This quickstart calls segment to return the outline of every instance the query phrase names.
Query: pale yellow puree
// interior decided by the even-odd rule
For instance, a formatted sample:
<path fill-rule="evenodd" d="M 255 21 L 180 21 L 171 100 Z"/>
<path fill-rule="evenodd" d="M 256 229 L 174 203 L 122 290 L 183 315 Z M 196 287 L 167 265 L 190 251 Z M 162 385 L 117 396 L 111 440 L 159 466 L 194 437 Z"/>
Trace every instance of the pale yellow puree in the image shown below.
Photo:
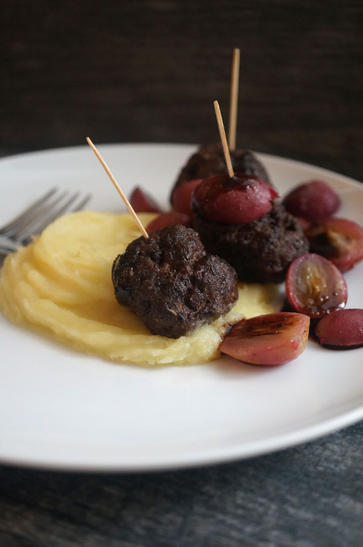
<path fill-rule="evenodd" d="M 114 258 L 123 252 L 130 241 L 140 236 L 139 231 L 130 215 L 92 212 L 78 212 L 64 216 L 53 223 L 30 245 L 7 257 L 2 268 L 0 282 L 0 309 L 7 318 L 14 323 L 31 328 L 48 335 L 78 350 L 118 362 L 147 366 L 205 363 L 218 357 L 218 347 L 227 324 L 240 318 L 276 311 L 279 306 L 275 287 L 270 285 L 246 284 L 240 286 L 238 302 L 228 314 L 186 336 L 175 340 L 151 334 L 136 315 L 129 309 L 118 304 L 114 296 L 111 278 L 111 269 Z M 147 224 L 155 215 L 141 214 L 142 223 Z"/>

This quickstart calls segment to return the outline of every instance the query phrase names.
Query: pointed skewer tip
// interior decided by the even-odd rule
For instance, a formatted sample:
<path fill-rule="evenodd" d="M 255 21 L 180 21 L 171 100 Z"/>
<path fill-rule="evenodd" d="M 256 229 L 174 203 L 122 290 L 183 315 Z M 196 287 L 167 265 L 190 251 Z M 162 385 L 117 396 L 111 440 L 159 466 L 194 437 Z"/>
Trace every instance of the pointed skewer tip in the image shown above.
<path fill-rule="evenodd" d="M 130 203 L 126 196 L 113 175 L 110 169 L 98 150 L 89 137 L 86 137 L 86 140 L 100 162 L 111 181 L 124 202 L 127 208 L 134 219 L 145 238 L 148 240 L 149 236 L 146 230 Z"/>

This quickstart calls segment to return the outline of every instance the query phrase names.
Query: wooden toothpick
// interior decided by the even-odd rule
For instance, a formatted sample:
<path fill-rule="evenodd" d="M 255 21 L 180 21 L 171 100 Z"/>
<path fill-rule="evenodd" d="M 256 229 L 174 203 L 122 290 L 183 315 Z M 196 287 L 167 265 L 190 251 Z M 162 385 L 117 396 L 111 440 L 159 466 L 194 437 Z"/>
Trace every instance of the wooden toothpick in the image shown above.
<path fill-rule="evenodd" d="M 233 55 L 231 76 L 230 97 L 229 127 L 229 135 L 228 139 L 229 145 L 229 150 L 234 151 L 236 147 L 236 136 L 237 118 L 238 102 L 239 80 L 240 54 L 240 51 L 237 47 L 233 51 Z"/>
<path fill-rule="evenodd" d="M 107 164 L 89 137 L 85 139 L 97 157 L 110 179 L 114 185 L 117 191 L 123 200 L 126 206 L 130 213 L 133 217 L 141 231 L 146 238 L 150 238 L 145 228 L 138 217 L 131 205 L 126 196 L 113 175 Z"/>
<path fill-rule="evenodd" d="M 216 117 L 223 149 L 224 154 L 228 173 L 231 178 L 235 175 L 233 169 L 229 150 L 225 131 L 222 117 L 218 101 L 216 99 L 213 103 L 215 110 Z"/>

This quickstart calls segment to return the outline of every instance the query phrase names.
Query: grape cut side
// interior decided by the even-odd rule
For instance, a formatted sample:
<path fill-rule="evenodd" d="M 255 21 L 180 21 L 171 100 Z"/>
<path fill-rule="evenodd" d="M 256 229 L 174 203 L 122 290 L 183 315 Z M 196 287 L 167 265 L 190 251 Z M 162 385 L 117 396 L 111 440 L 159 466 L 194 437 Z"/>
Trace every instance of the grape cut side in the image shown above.
<path fill-rule="evenodd" d="M 310 320 L 308 316 L 299 313 L 281 312 L 258 316 L 247 320 L 243 320 L 235 324 L 220 345 L 221 352 L 236 359 L 250 364 L 270 366 L 280 365 L 295 359 L 302 353 L 306 346 L 308 338 Z"/>
<path fill-rule="evenodd" d="M 320 344 L 331 348 L 342 349 L 351 349 L 359 347 L 363 345 L 363 309 L 347 309 L 334 312 L 321 319 L 318 323 L 315 330 L 315 334 Z"/>
<path fill-rule="evenodd" d="M 305 233 L 309 240 L 311 251 L 322 255 L 327 258 L 336 265 L 341 272 L 348 271 L 363 258 L 363 228 L 353 221 L 343 218 L 332 218 L 312 225 Z"/>
<path fill-rule="evenodd" d="M 307 253 L 295 259 L 289 267 L 286 278 L 286 295 L 291 305 L 296 311 L 308 315 L 314 319 L 320 318 L 329 313 L 345 306 L 347 299 L 347 288 L 345 280 L 339 270 L 328 260 L 321 256 L 311 253 Z"/>

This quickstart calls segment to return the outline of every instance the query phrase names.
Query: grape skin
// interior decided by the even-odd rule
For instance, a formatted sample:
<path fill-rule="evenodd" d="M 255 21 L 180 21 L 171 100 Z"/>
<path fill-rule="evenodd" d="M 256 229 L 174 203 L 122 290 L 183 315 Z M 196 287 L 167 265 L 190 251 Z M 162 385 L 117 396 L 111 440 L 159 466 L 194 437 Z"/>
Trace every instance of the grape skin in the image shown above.
<path fill-rule="evenodd" d="M 192 209 L 207 219 L 221 223 L 232 224 L 251 222 L 260 218 L 270 211 L 272 204 L 272 200 L 278 195 L 274 189 L 266 183 L 257 179 L 242 174 L 236 173 L 235 177 L 230 177 L 226 174 L 218 175 L 203 180 L 194 190 L 192 202 Z"/>
<path fill-rule="evenodd" d="M 321 319 L 318 323 L 315 330 L 315 334 L 321 345 L 333 348 L 348 349 L 359 347 L 363 345 L 363 309 L 346 309 L 344 310 L 339 310 L 328 315 Z"/>
<path fill-rule="evenodd" d="M 295 216 L 300 217 L 309 221 L 317 221 L 325 219 L 331 216 L 337 211 L 341 204 L 340 197 L 323 181 L 314 180 L 302 184 L 298 186 L 285 196 L 283 203 L 288 211 Z"/>
<path fill-rule="evenodd" d="M 176 187 L 172 195 L 171 201 L 174 210 L 188 215 L 192 215 L 191 203 L 192 199 L 192 195 L 194 190 L 202 181 L 202 179 L 197 179 L 193 180 L 187 181 Z"/>
<path fill-rule="evenodd" d="M 151 221 L 146 227 L 146 232 L 151 233 L 171 225 L 180 224 L 187 226 L 190 226 L 191 220 L 189 216 L 179 212 L 173 211 L 161 214 Z"/>
<path fill-rule="evenodd" d="M 154 199 L 141 188 L 137 186 L 132 192 L 129 200 L 131 205 L 136 213 L 143 212 L 160 212 L 160 208 Z"/>

